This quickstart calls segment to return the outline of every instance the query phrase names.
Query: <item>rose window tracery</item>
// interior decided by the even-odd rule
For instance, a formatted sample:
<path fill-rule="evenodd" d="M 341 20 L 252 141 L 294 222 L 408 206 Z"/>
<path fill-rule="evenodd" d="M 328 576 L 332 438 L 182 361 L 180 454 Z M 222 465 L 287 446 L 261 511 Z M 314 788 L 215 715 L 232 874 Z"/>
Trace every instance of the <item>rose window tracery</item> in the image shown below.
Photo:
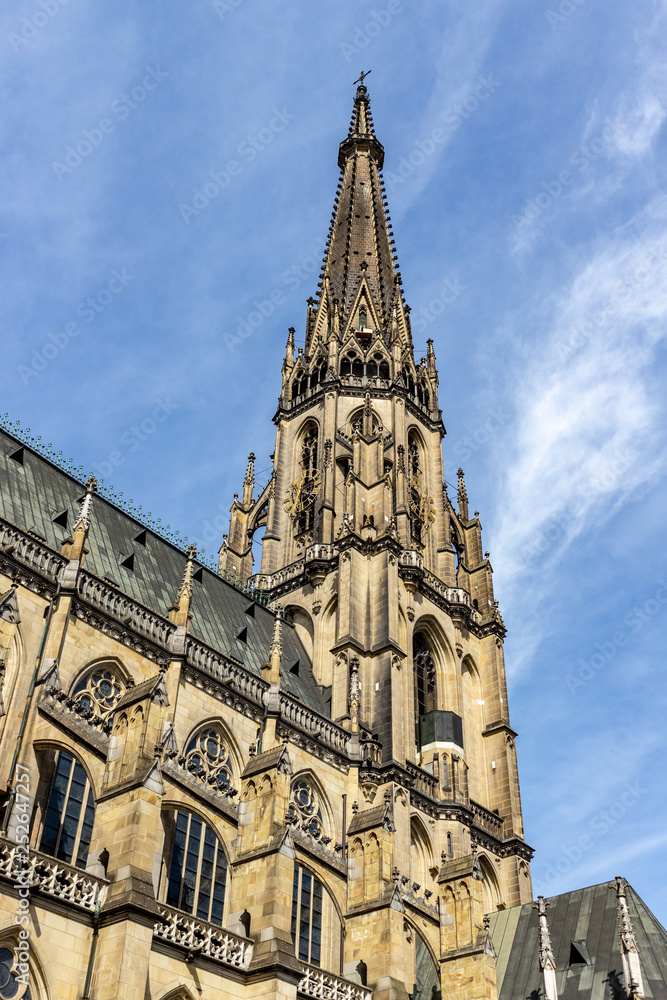
<path fill-rule="evenodd" d="M 232 773 L 230 760 L 229 749 L 222 733 L 217 728 L 209 728 L 201 731 L 192 738 L 187 746 L 184 757 L 184 768 L 207 784 L 212 786 L 223 792 L 228 792 L 232 790 Z"/>
<path fill-rule="evenodd" d="M 14 953 L 3 946 L 0 950 L 0 998 L 15 998 L 15 1000 L 32 1000 L 33 995 L 29 987 L 25 982 L 26 977 L 15 971 Z M 16 953 L 21 956 L 21 951 Z"/>
<path fill-rule="evenodd" d="M 84 715 L 91 716 L 96 714 L 104 718 L 112 714 L 126 687 L 110 667 L 102 666 L 89 674 L 80 681 L 73 694 L 74 701 L 79 711 Z"/>
<path fill-rule="evenodd" d="M 293 784 L 291 795 L 291 809 L 293 826 L 302 830 L 315 840 L 322 840 L 324 831 L 322 813 L 319 801 L 319 796 L 309 781 L 305 779 L 300 779 Z"/>

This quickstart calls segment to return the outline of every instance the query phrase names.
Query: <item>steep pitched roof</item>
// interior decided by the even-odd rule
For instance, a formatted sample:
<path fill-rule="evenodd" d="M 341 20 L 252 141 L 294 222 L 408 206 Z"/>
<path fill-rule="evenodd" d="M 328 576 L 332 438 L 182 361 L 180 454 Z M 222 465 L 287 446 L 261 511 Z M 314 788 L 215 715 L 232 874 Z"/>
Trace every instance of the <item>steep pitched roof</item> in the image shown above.
<path fill-rule="evenodd" d="M 626 1000 L 616 913 L 616 894 L 608 882 L 549 898 L 548 921 L 555 959 L 559 1000 Z M 531 902 L 520 906 L 491 914 L 490 932 L 497 957 L 498 1000 L 534 1000 L 543 995 L 539 959 L 539 926 L 537 913 Z M 667 932 L 632 888 L 627 886 L 627 900 L 638 948 L 647 1000 L 667 1000 Z"/>
<path fill-rule="evenodd" d="M 85 571 L 114 583 L 123 592 L 149 609 L 165 617 L 179 590 L 187 557 L 182 551 L 101 496 L 96 495 L 92 502 L 91 527 L 87 538 Z M 22 530 L 35 534 L 57 553 L 74 524 L 85 489 L 81 482 L 0 428 L 0 516 Z M 191 634 L 216 650 L 234 658 L 255 674 L 261 675 L 261 667 L 268 659 L 273 630 L 273 613 L 207 568 L 197 565 L 191 611 Z M 283 629 L 283 689 L 320 714 L 330 717 L 329 689 L 322 688 L 315 682 L 310 661 L 292 626 Z M 299 660 L 298 674 L 289 670 Z M 21 461 L 11 458 L 19 449 Z"/>

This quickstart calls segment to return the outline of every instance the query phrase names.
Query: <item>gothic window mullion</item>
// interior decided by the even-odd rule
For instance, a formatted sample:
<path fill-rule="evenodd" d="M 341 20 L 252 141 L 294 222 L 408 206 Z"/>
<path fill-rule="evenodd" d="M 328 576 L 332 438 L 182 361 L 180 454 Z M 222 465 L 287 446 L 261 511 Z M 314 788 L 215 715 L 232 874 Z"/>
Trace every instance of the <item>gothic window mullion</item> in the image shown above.
<path fill-rule="evenodd" d="M 92 792 L 86 773 L 79 761 L 64 751 L 59 751 L 52 781 L 40 841 L 40 850 L 70 864 L 74 864 L 78 867 L 85 867 L 93 828 L 95 808 Z"/>
<path fill-rule="evenodd" d="M 223 848 L 211 828 L 194 815 L 178 810 L 176 818 L 166 893 L 166 904 L 195 915 L 200 919 L 222 925 L 227 872 L 227 866 Z"/>

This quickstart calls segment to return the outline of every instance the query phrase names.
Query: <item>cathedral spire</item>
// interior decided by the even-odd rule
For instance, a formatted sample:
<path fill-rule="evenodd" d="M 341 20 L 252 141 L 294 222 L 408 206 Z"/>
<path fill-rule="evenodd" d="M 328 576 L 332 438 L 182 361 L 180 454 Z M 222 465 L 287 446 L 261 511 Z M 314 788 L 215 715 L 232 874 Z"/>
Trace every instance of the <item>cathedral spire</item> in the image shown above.
<path fill-rule="evenodd" d="M 388 339 L 392 323 L 392 314 L 398 299 L 401 304 L 400 281 L 386 196 L 380 172 L 384 161 L 384 148 L 375 135 L 368 92 L 363 80 L 369 73 L 363 73 L 358 82 L 348 134 L 340 145 L 338 160 L 341 174 L 336 193 L 321 278 L 316 318 L 307 332 L 306 356 L 318 334 L 324 341 L 331 330 L 335 304 L 337 305 L 342 341 L 349 330 L 379 332 Z"/>

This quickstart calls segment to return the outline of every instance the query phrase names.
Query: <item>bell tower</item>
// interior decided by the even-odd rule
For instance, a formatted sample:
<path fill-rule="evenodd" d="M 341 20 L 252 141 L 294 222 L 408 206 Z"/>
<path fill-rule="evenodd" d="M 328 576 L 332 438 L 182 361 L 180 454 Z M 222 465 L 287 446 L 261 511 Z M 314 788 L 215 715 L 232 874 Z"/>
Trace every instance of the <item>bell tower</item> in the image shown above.
<path fill-rule="evenodd" d="M 261 565 L 252 580 L 286 608 L 311 656 L 316 681 L 331 690 L 331 718 L 350 731 L 350 753 L 357 756 L 359 800 L 390 802 L 394 866 L 403 872 L 413 866 L 420 834 L 413 821 L 421 790 L 439 804 L 428 820 L 437 847 L 419 882 L 437 895 L 445 923 L 465 910 L 467 933 L 443 929 L 440 960 L 443 992 L 451 972 L 450 988 L 466 980 L 473 954 L 490 961 L 482 913 L 530 900 L 529 849 L 524 842 L 514 734 L 509 721 L 503 655 L 504 626 L 494 596 L 489 554 L 483 551 L 478 511 L 470 515 L 463 471 L 459 470 L 457 496 L 449 498 L 443 475 L 443 428 L 434 342 L 428 340 L 426 356 L 416 359 L 382 176 L 384 149 L 375 134 L 367 88 L 360 80 L 348 133 L 338 150 L 340 172 L 317 295 L 307 301 L 304 348 L 295 351 L 294 328 L 289 329 L 275 423 L 277 427 L 272 479 L 256 498 L 251 455 L 241 501 L 235 496 L 229 534 L 220 551 L 220 567 L 248 578 L 252 573 L 252 533 L 264 527 Z M 401 968 L 402 958 L 393 956 L 391 968 Z M 407 805 L 403 812 L 396 807 L 402 794 Z"/>

